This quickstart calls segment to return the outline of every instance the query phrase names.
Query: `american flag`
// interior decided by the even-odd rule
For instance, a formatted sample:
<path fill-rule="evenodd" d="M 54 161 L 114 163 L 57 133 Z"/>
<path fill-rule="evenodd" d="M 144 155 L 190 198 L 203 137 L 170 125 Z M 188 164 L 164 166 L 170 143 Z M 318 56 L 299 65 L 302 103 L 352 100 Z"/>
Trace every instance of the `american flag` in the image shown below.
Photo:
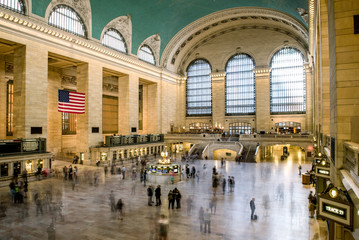
<path fill-rule="evenodd" d="M 58 90 L 58 111 L 61 112 L 70 113 L 81 114 L 85 113 L 85 93 L 81 93 L 68 91 L 62 90 Z"/>

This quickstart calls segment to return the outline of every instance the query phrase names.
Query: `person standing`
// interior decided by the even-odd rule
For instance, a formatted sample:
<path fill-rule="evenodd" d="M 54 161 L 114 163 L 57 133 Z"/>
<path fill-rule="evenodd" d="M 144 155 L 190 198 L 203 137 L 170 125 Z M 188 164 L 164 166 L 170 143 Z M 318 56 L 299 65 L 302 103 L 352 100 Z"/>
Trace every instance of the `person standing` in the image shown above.
<path fill-rule="evenodd" d="M 255 198 L 252 198 L 251 202 L 250 200 L 251 215 L 251 220 L 256 220 L 255 217 L 254 213 L 255 211 Z"/>
<path fill-rule="evenodd" d="M 115 196 L 113 191 L 112 189 L 109 197 L 111 210 L 113 212 L 117 211 L 116 210 Z"/>
<path fill-rule="evenodd" d="M 153 193 L 152 186 L 149 186 L 147 189 L 148 202 L 148 206 L 152 206 L 152 199 Z"/>
<path fill-rule="evenodd" d="M 181 199 L 181 194 L 180 192 L 176 187 L 173 191 L 175 202 L 176 200 L 176 209 L 182 208 L 181 207 L 180 201 Z"/>
<path fill-rule="evenodd" d="M 211 221 L 211 215 L 208 208 L 207 208 L 205 213 L 204 214 L 204 233 L 207 233 L 208 230 L 208 233 L 211 233 L 210 225 Z"/>
<path fill-rule="evenodd" d="M 161 187 L 159 184 L 155 190 L 156 204 L 156 206 L 160 206 L 161 204 L 161 197 L 160 199 L 161 195 Z"/>
<path fill-rule="evenodd" d="M 203 230 L 204 220 L 204 210 L 202 206 L 201 206 L 199 210 L 199 214 L 200 228 L 200 232 L 204 231 Z"/>
<path fill-rule="evenodd" d="M 118 219 L 119 219 L 123 220 L 123 216 L 124 216 L 123 212 L 123 208 L 124 204 L 121 198 L 120 198 L 117 203 L 116 206 L 118 213 Z"/>
<path fill-rule="evenodd" d="M 174 195 L 172 190 L 170 190 L 168 194 L 168 208 L 169 210 L 171 206 L 173 210 L 174 208 Z"/>
<path fill-rule="evenodd" d="M 122 168 L 123 181 L 124 179 L 125 181 L 125 175 L 126 169 L 124 165 Z"/>
<path fill-rule="evenodd" d="M 299 164 L 298 169 L 299 175 L 301 175 L 301 168 L 302 170 L 301 164 Z"/>

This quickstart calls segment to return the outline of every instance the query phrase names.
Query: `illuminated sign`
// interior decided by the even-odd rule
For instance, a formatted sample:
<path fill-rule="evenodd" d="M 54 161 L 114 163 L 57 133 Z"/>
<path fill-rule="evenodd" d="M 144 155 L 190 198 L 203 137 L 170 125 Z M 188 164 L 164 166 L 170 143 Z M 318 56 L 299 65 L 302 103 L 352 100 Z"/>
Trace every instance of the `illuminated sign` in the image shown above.
<path fill-rule="evenodd" d="M 353 207 L 348 203 L 344 201 L 337 198 L 332 198 L 326 195 L 323 196 L 319 195 L 319 215 L 324 218 L 331 220 L 343 225 L 350 227 L 352 227 L 353 223 Z"/>
<path fill-rule="evenodd" d="M 330 179 L 330 168 L 326 167 L 318 166 L 316 166 L 316 176 L 319 177 Z"/>

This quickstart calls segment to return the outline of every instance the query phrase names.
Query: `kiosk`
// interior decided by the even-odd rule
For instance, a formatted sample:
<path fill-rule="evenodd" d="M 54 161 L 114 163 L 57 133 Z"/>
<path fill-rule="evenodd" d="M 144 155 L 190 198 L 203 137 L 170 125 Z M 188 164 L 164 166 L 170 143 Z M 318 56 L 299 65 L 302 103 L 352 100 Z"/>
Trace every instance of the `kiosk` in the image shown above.
<path fill-rule="evenodd" d="M 179 182 L 181 179 L 181 165 L 176 163 L 171 163 L 171 159 L 167 159 L 167 152 L 163 152 L 161 153 L 162 159 L 159 159 L 157 164 L 153 164 L 149 165 L 147 169 L 148 175 L 148 179 L 151 183 L 158 184 L 163 184 Z"/>

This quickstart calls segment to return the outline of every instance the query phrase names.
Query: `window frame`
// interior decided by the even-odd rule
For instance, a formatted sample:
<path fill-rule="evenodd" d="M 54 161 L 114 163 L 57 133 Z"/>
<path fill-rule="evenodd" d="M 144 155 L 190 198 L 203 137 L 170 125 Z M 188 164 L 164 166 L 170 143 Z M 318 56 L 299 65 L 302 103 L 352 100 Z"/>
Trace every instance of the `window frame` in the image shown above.
<path fill-rule="evenodd" d="M 225 115 L 228 116 L 256 115 L 256 96 L 255 79 L 255 75 L 254 71 L 255 67 L 255 62 L 253 58 L 248 54 L 244 53 L 239 53 L 234 55 L 227 61 L 225 69 L 226 73 L 225 82 Z M 249 103 L 250 105 L 249 106 L 245 106 L 244 104 L 236 108 L 243 108 L 247 107 L 249 108 L 253 108 L 253 111 L 249 111 L 245 112 L 246 111 L 232 113 L 228 113 L 227 110 L 229 108 L 228 103 L 228 91 L 229 87 L 227 85 L 229 81 L 228 78 L 231 73 L 240 75 L 239 74 L 244 72 L 248 72 L 253 75 L 251 76 L 253 83 L 254 84 L 243 84 L 243 82 L 249 79 L 248 77 L 243 80 L 243 78 L 239 78 L 235 79 L 241 84 L 237 84 L 237 86 L 240 90 L 249 86 L 253 86 L 253 93 L 252 91 L 248 91 L 244 92 L 236 91 L 235 93 L 239 96 L 243 94 L 253 94 L 253 98 L 237 98 L 232 101 L 252 101 L 253 101 L 253 103 Z M 244 56 L 248 57 L 249 61 L 250 59 L 252 64 L 252 69 L 244 69 L 240 71 L 232 72 L 228 72 L 228 68 L 231 61 L 235 61 L 234 57 L 238 57 L 236 56 Z M 238 65 L 236 66 L 240 66 L 242 65 Z"/>
<path fill-rule="evenodd" d="M 26 6 L 24 1 L 22 0 L 0 0 L 0 7 L 2 7 L 9 10 L 19 13 L 19 14 L 26 15 Z M 13 6 L 17 5 L 18 4 L 21 9 L 14 8 Z M 5 1 L 9 4 L 2 4 L 1 1 Z M 11 3 L 8 3 L 9 2 Z"/>
<path fill-rule="evenodd" d="M 304 61 L 305 61 L 303 53 L 298 49 L 294 47 L 283 47 L 274 53 L 271 59 L 270 66 L 271 66 L 270 81 L 270 115 L 283 115 L 302 114 L 306 114 L 306 78 L 304 66 Z M 297 61 L 294 65 L 288 66 L 283 66 L 279 68 L 273 68 L 273 63 L 276 56 L 286 50 L 292 50 L 296 52 L 297 56 L 294 55 L 292 59 L 298 56 L 300 56 L 302 60 L 300 65 Z M 278 82 L 273 84 L 273 75 L 276 74 L 276 69 L 283 69 L 290 73 L 289 77 L 286 77 L 292 79 L 299 76 L 299 72 L 303 77 L 301 81 L 295 80 L 280 82 L 280 77 L 284 78 L 283 77 L 283 73 L 276 75 Z M 292 94 L 298 92 L 298 89 L 292 87 L 296 84 L 296 87 L 300 86 L 302 82 L 304 87 L 300 87 L 304 94 L 300 96 Z M 302 103 L 298 104 L 290 100 L 291 98 L 301 99 Z M 282 95 L 284 96 L 273 97 L 275 91 L 278 95 Z M 282 103 L 272 103 L 276 99 Z M 297 106 L 303 110 L 295 110 L 296 106 Z M 278 106 L 278 112 L 272 109 Z M 286 99 L 290 99 L 289 100 L 288 102 L 286 102 Z M 296 69 L 298 73 L 294 73 Z M 282 108 L 290 108 L 287 110 Z M 278 88 L 274 91 L 273 88 Z M 276 87 L 273 85 L 279 85 Z"/>
<path fill-rule="evenodd" d="M 151 47 L 146 44 L 143 44 L 140 48 L 138 54 L 138 59 L 139 59 L 150 64 L 155 65 L 156 65 L 156 58 L 154 54 L 154 52 Z M 146 56 L 152 56 L 153 58 L 154 63 L 153 61 L 153 63 L 141 57 L 141 53 L 143 52 L 147 54 Z M 144 48 L 148 48 L 150 50 L 151 54 L 150 54 L 147 52 L 143 50 L 142 49 Z"/>
<path fill-rule="evenodd" d="M 212 79 L 210 75 L 212 72 L 212 67 L 210 63 L 205 59 L 194 59 L 188 66 L 186 72 L 187 77 L 186 82 L 186 117 L 190 117 L 207 116 L 212 116 L 213 112 L 213 98 L 212 83 Z M 188 94 L 189 90 L 188 88 L 189 78 L 192 77 L 202 77 L 207 76 L 207 74 L 201 75 L 191 76 L 187 76 L 189 75 L 188 73 L 189 69 L 198 61 L 202 61 L 208 64 L 209 70 L 208 77 L 209 81 L 203 81 L 199 83 L 203 83 L 210 82 L 210 88 L 201 88 L 204 89 L 210 89 L 210 96 L 211 100 L 210 100 L 210 105 L 209 110 L 210 108 L 210 113 L 205 113 L 189 114 L 188 112 L 189 108 Z M 201 102 L 209 102 L 209 101 L 198 101 Z M 199 109 L 202 107 L 200 106 L 196 108 Z M 201 96 L 205 96 L 207 95 L 203 95 Z"/>
<path fill-rule="evenodd" d="M 63 4 L 59 4 L 54 7 L 51 11 L 49 15 L 48 22 L 49 25 L 57 28 L 70 33 L 76 35 L 80 37 L 87 38 L 87 29 L 85 23 L 77 11 L 71 7 L 67 5 Z M 82 28 L 83 32 L 83 34 L 76 31 L 77 30 L 82 30 L 80 29 L 71 30 L 69 26 L 63 26 L 54 23 L 50 21 L 53 16 L 53 14 L 60 14 L 59 12 L 55 12 L 59 9 L 65 9 L 69 11 L 77 17 L 77 19 L 72 18 L 72 16 L 64 15 L 66 14 L 61 13 L 62 17 L 60 20 L 66 20 L 66 22 L 68 25 L 71 23 L 67 20 L 71 18 L 74 20 L 78 23 L 79 23 Z M 59 15 L 57 16 L 56 20 L 59 20 Z M 72 26 L 72 27 L 77 28 L 78 26 L 74 25 L 76 26 Z"/>
<path fill-rule="evenodd" d="M 119 52 L 127 54 L 128 52 L 128 50 L 126 42 L 123 36 L 120 32 L 120 31 L 114 28 L 108 28 L 105 32 L 102 39 L 102 44 L 107 47 Z M 113 38 L 114 38 L 120 42 L 122 42 L 124 46 L 124 51 L 120 50 L 122 49 L 118 49 L 114 46 L 109 45 L 111 44 L 107 44 L 103 41 L 105 40 L 105 36 L 109 36 Z M 120 39 L 115 38 L 114 36 L 108 35 L 106 34 L 109 32 L 113 32 L 119 35 Z"/>

